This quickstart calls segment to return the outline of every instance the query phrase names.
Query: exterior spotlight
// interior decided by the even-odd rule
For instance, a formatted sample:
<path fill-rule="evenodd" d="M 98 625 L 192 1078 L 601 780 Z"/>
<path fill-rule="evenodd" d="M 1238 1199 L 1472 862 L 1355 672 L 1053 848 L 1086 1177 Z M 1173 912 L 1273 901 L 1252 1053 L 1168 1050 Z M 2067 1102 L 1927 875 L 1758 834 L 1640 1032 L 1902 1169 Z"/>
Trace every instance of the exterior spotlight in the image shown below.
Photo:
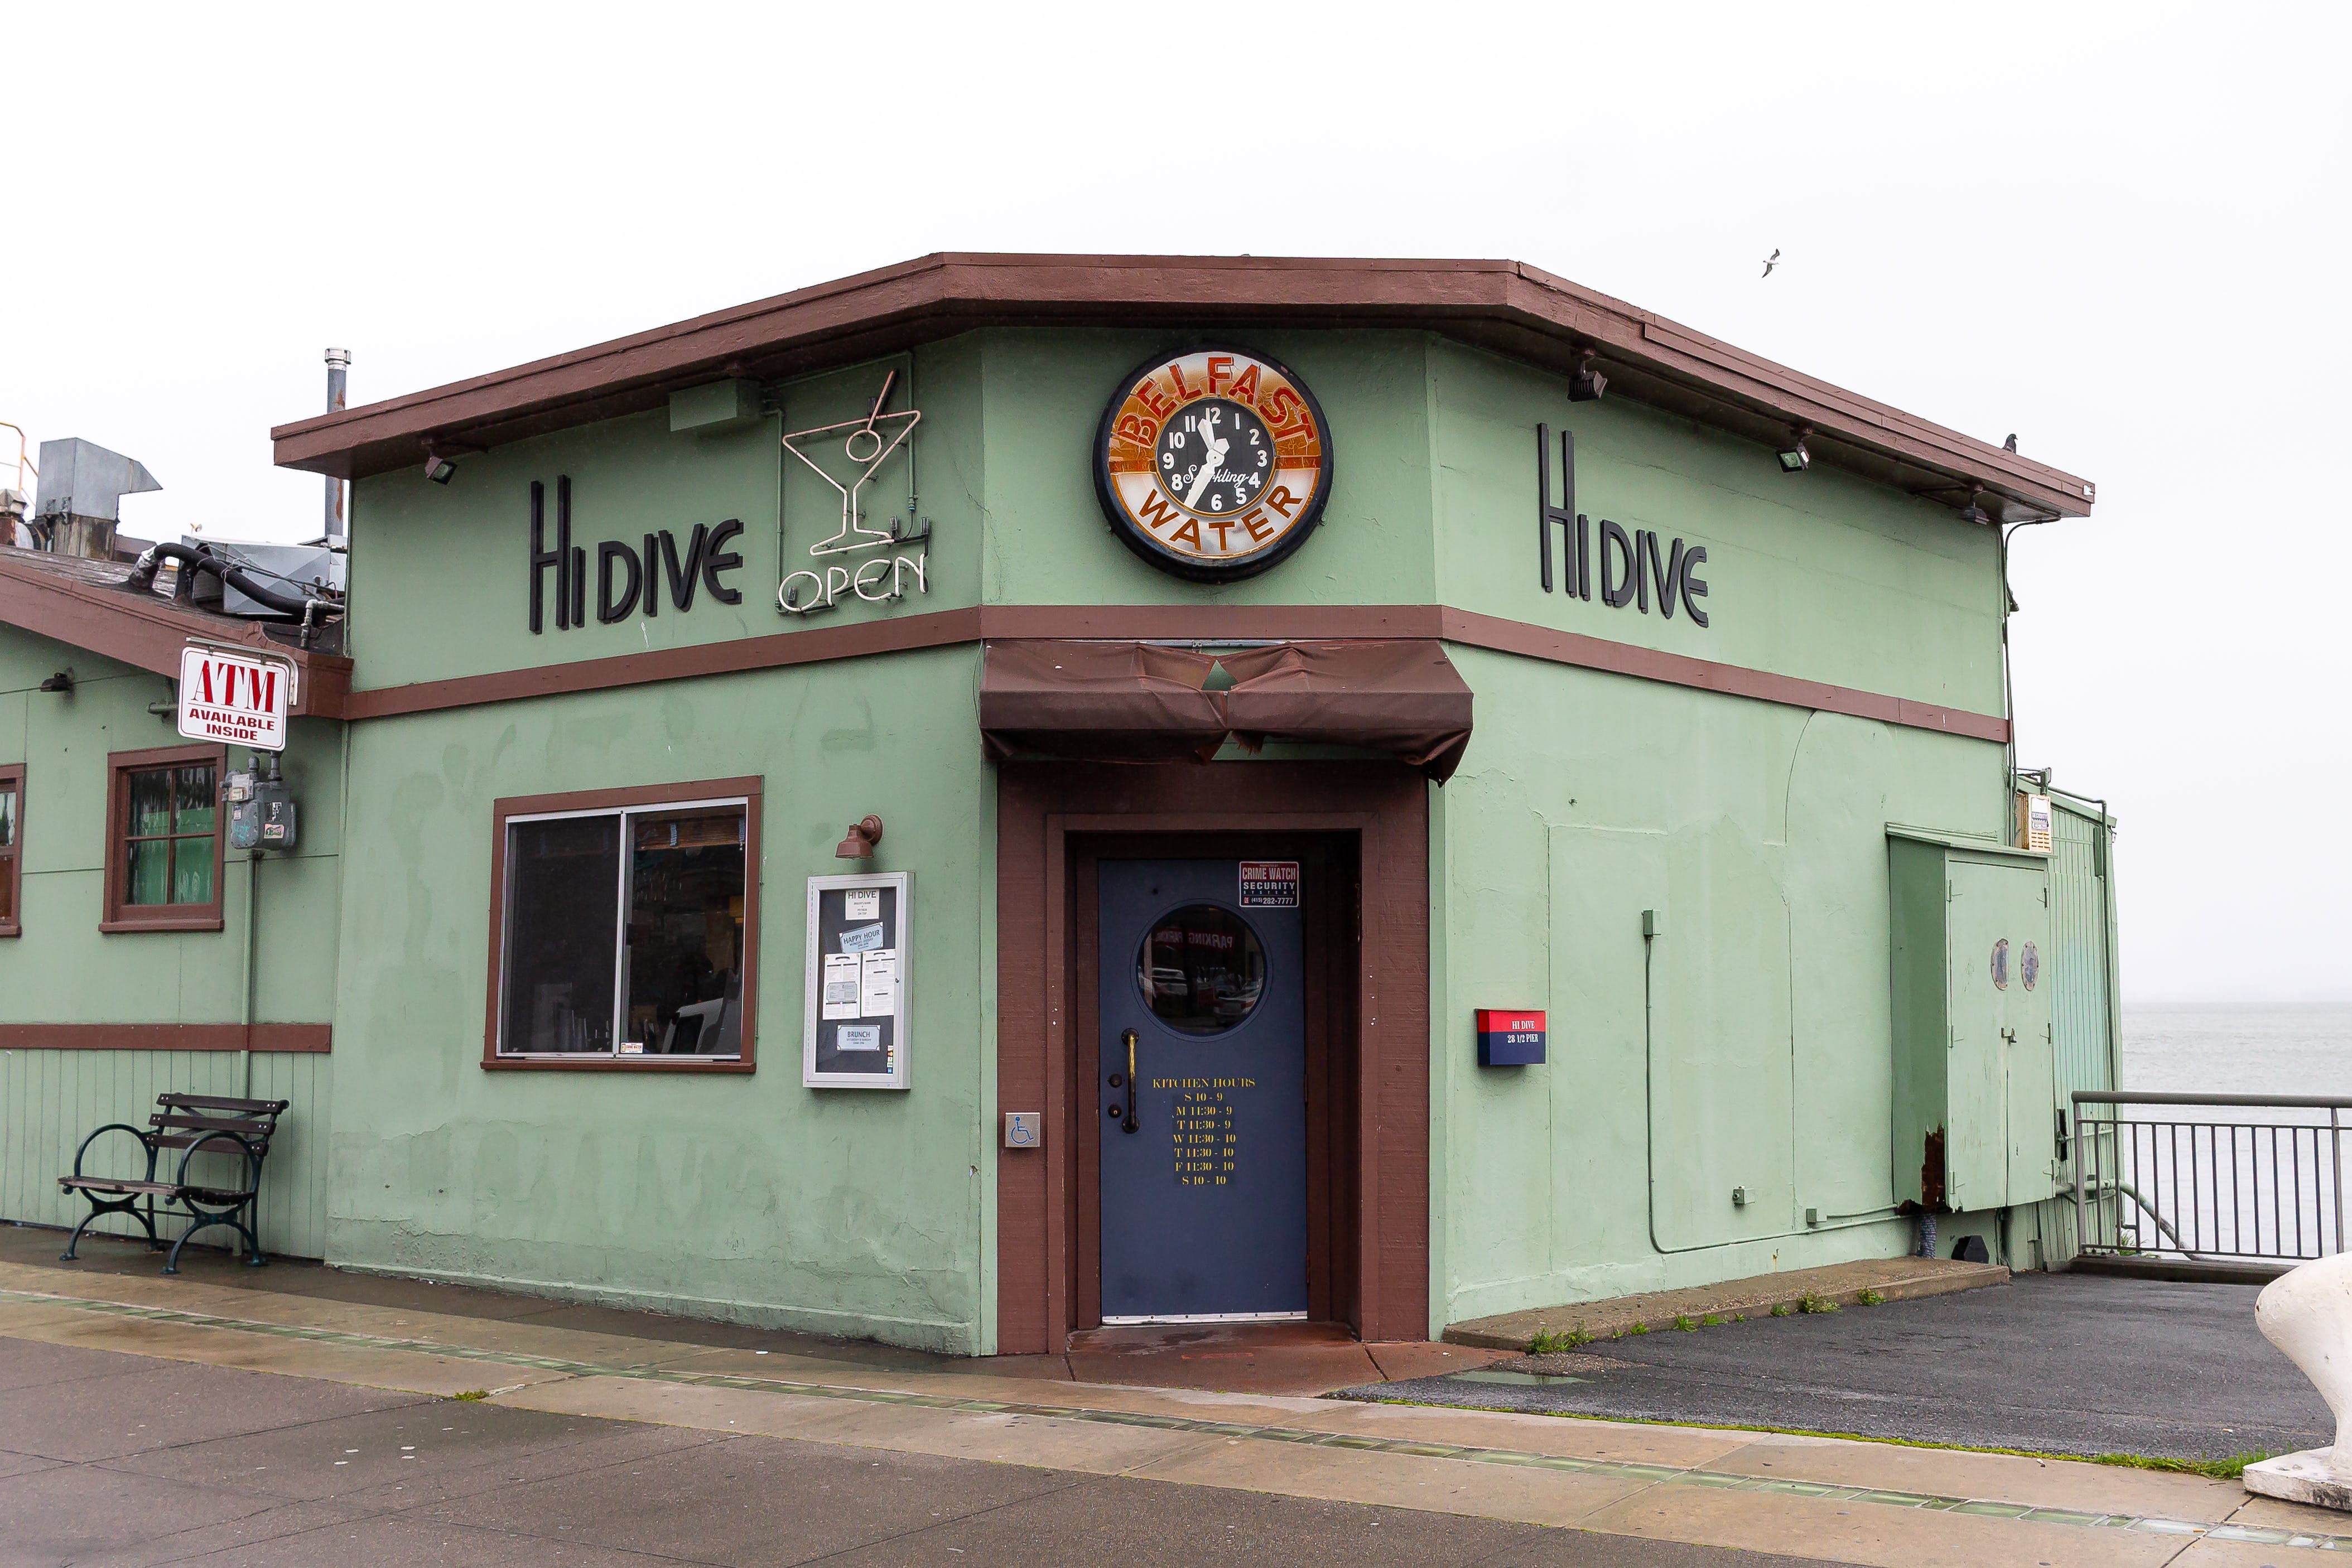
<path fill-rule="evenodd" d="M 1597 351 L 1589 348 L 1583 350 L 1578 364 L 1570 378 L 1570 402 L 1599 401 L 1604 396 L 1607 385 L 1607 377 L 1592 366 Z"/>
<path fill-rule="evenodd" d="M 849 827 L 845 838 L 836 846 L 835 857 L 849 860 L 863 860 L 872 856 L 884 832 L 884 823 L 878 816 L 869 814 Z"/>
<path fill-rule="evenodd" d="M 1798 473 L 1806 470 L 1810 465 L 1811 458 L 1807 444 L 1810 431 L 1809 427 L 1800 426 L 1795 429 L 1789 444 L 1775 455 L 1784 473 Z"/>
<path fill-rule="evenodd" d="M 69 667 L 55 673 L 41 682 L 38 690 L 44 693 L 62 694 L 69 695 L 74 692 L 76 684 L 75 677 Z"/>
<path fill-rule="evenodd" d="M 1958 514 L 1959 519 L 1964 522 L 1980 525 L 1990 523 L 1991 518 L 1979 504 L 1982 489 L 1982 486 L 1972 486 L 1968 505 Z"/>
<path fill-rule="evenodd" d="M 454 460 L 427 447 L 425 451 L 424 469 L 425 477 L 434 483 L 446 485 L 451 482 L 455 473 Z"/>

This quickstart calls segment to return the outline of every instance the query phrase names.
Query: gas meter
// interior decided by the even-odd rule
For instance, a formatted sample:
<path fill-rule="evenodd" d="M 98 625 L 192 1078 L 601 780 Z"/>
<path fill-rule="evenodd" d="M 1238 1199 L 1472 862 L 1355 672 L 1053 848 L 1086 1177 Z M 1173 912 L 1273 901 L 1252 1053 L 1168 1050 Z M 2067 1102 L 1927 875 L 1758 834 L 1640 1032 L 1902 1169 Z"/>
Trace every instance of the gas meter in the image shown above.
<path fill-rule="evenodd" d="M 298 842 L 297 807 L 280 773 L 278 758 L 274 753 L 260 753 L 256 771 L 228 774 L 224 793 L 229 810 L 229 846 L 241 850 L 291 850 Z"/>

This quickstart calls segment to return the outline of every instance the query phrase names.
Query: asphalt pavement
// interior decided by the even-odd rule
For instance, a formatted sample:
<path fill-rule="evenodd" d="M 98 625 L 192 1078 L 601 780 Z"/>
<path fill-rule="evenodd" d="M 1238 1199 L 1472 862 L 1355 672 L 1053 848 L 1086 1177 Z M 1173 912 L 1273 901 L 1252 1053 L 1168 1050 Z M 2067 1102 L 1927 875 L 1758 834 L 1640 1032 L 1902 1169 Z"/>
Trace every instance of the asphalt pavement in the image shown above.
<path fill-rule="evenodd" d="M 1350 1388 L 1337 1397 L 1831 1433 L 2071 1455 L 2124 1454 L 2206 1459 L 2328 1446 L 2334 1439 L 2334 1417 L 2306 1378 L 2254 1328 L 2255 1287 L 2027 1272 L 2009 1284 L 1927 1299 L 1676 1331 L 1671 1323 L 1650 1324 L 1651 1333 L 1597 1342 L 1573 1355 L 1498 1363 L 1496 1369 Z M 1574 1381 L 1517 1382 L 1510 1368 L 1562 1373 Z"/>
<path fill-rule="evenodd" d="M 635 1422 L 595 1419 L 13 1338 L 0 1342 L 0 1565 L 207 1563 L 262 1568 L 377 1563 L 621 1568 L 625 1565 L 825 1563 L 839 1568 L 922 1563 L 1011 1568 L 1079 1562 L 1142 1568 L 1269 1564 L 1514 1568 L 1798 1568 L 1806 1559 L 1412 1511 Z"/>

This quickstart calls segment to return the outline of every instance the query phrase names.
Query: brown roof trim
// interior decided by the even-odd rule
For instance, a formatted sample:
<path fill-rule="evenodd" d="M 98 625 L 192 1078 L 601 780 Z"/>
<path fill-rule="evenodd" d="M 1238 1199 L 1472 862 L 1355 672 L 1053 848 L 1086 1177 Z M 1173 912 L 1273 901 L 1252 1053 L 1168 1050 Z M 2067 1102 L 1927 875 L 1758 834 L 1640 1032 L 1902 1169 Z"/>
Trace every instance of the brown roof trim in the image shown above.
<path fill-rule="evenodd" d="M 1239 641 L 1436 640 L 1667 684 L 1994 741 L 2008 740 L 2007 718 L 1672 653 L 1440 606 L 993 606 L 939 612 L 874 622 L 352 693 L 344 702 L 344 717 L 365 719 L 915 650 L 1003 640 L 1160 640 Z"/>
<path fill-rule="evenodd" d="M 93 1051 L 251 1051 L 266 1053 L 330 1053 L 331 1047 L 331 1025 L 324 1023 L 256 1023 L 252 1024 L 58 1023 L 0 1024 L 0 1050 L 51 1049 Z"/>
<path fill-rule="evenodd" d="M 191 639 L 245 648 L 290 661 L 301 672 L 297 716 L 340 717 L 351 684 L 352 663 L 348 658 L 301 651 L 268 638 L 257 624 L 192 612 L 163 597 L 60 576 L 0 551 L 0 622 L 176 680 L 182 649 Z"/>
<path fill-rule="evenodd" d="M 991 325 L 1073 323 L 1420 327 L 1549 369 L 1565 369 L 1591 348 L 1619 393 L 1768 443 L 1808 425 L 1817 458 L 1958 506 L 1979 485 L 1987 510 L 2001 520 L 2088 514 L 2095 488 L 2078 477 L 1787 369 L 1664 319 L 1519 263 L 1510 261 L 1046 256 L 940 253 L 445 386 L 273 429 L 278 465 L 352 478 L 389 471 L 419 460 L 427 437 L 485 447 L 663 405 L 671 392 L 726 376 L 771 377 L 803 373 Z"/>

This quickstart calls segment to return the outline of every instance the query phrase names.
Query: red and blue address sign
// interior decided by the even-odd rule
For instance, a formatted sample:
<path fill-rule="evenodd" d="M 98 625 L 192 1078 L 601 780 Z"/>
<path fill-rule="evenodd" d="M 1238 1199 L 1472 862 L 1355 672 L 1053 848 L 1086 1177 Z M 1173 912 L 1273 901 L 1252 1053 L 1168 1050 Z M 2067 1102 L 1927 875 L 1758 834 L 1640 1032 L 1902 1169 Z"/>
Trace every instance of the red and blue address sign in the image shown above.
<path fill-rule="evenodd" d="M 1542 1010 L 1476 1009 L 1477 1063 L 1482 1067 L 1538 1065 L 1546 1063 L 1546 1014 Z"/>

